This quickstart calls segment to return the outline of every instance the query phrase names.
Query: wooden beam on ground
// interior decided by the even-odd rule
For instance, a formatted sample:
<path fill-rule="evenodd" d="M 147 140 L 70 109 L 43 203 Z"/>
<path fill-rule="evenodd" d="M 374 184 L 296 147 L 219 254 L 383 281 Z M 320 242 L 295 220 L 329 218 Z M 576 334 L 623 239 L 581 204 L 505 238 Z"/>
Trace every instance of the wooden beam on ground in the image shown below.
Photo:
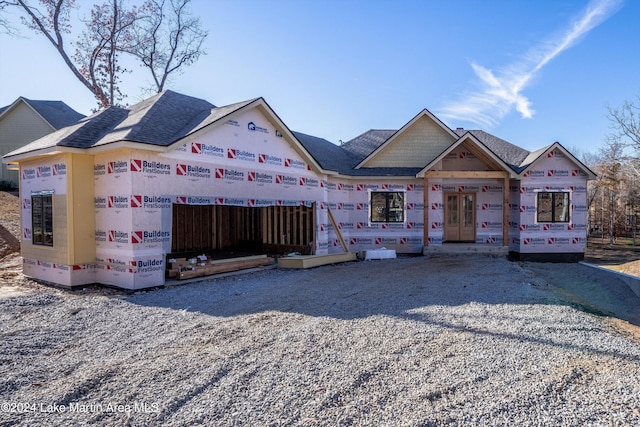
<path fill-rule="evenodd" d="M 197 266 L 192 270 L 178 271 L 176 277 L 180 279 L 184 279 L 211 275 L 241 270 L 245 269 L 271 265 L 276 261 L 273 258 L 263 255 L 259 256 L 256 256 L 223 260 L 208 261 L 207 265 L 201 266 Z"/>
<path fill-rule="evenodd" d="M 305 269 L 325 265 L 345 262 L 356 261 L 357 257 L 355 252 L 348 252 L 344 253 L 340 253 L 323 255 L 304 255 L 278 258 L 278 268 L 282 268 Z"/>

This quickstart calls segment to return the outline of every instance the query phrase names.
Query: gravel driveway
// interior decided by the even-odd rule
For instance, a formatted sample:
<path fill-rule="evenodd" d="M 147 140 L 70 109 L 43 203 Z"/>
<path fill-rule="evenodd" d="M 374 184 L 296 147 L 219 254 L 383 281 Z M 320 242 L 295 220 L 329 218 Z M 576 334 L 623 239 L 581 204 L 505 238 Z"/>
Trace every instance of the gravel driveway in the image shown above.
<path fill-rule="evenodd" d="M 308 271 L 270 270 L 130 295 L 92 290 L 72 292 L 54 290 L 0 299 L 0 425 L 214 425 L 218 426 L 339 425 L 403 426 L 436 425 L 640 425 L 640 345 L 613 330 L 609 319 L 580 312 L 551 292 L 545 281 L 519 265 L 502 259 L 445 257 L 433 259 L 404 257 L 393 260 L 371 261 L 316 268 Z"/>

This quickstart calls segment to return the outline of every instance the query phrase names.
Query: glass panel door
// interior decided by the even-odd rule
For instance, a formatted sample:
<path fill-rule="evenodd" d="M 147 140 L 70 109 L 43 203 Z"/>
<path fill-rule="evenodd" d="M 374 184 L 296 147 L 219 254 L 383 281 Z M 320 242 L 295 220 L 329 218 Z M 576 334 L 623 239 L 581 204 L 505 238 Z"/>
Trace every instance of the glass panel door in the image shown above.
<path fill-rule="evenodd" d="M 459 240 L 459 221 L 460 223 L 459 214 L 459 195 L 454 193 L 455 194 L 446 194 L 445 216 L 444 233 L 444 240 L 449 241 L 455 241 Z"/>
<path fill-rule="evenodd" d="M 445 213 L 444 236 L 444 241 L 475 241 L 475 195 L 472 193 L 449 193 L 445 195 Z"/>
<path fill-rule="evenodd" d="M 475 211 L 474 194 L 461 194 L 461 211 L 460 236 L 460 240 L 467 241 L 475 241 Z"/>

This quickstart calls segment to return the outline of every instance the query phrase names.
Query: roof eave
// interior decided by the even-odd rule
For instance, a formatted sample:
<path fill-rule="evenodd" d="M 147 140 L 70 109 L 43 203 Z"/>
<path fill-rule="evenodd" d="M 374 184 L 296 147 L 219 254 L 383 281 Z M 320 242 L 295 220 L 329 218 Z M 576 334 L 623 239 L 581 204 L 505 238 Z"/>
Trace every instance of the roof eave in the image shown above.
<path fill-rule="evenodd" d="M 72 153 L 87 154 L 85 149 L 70 147 L 52 146 L 46 148 L 34 150 L 13 155 L 10 153 L 2 157 L 2 163 L 7 164 L 17 164 L 21 162 L 47 156 L 64 153 Z"/>
<path fill-rule="evenodd" d="M 305 149 L 301 143 L 275 112 L 268 104 L 264 98 L 259 97 L 222 116 L 214 121 L 183 136 L 176 140 L 168 146 L 163 147 L 163 151 L 171 151 L 186 140 L 196 138 L 209 131 L 225 123 L 229 120 L 253 108 L 259 108 L 262 113 L 266 115 L 275 127 L 280 127 L 284 136 L 293 142 L 295 151 L 303 157 L 317 173 L 321 174 L 334 175 L 338 173 L 337 171 L 330 171 L 323 169 L 311 154 Z"/>

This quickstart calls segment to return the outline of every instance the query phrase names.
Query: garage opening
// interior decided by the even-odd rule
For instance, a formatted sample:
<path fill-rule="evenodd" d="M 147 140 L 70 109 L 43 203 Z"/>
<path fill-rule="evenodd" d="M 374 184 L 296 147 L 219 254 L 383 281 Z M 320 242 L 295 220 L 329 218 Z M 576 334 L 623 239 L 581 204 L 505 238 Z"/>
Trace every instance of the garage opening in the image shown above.
<path fill-rule="evenodd" d="M 238 206 L 173 204 L 172 221 L 172 256 L 184 256 L 203 253 L 215 258 L 220 258 L 258 254 L 279 255 L 292 252 L 299 252 L 303 254 L 310 254 L 315 240 L 315 207 L 295 206 L 243 207 Z"/>

